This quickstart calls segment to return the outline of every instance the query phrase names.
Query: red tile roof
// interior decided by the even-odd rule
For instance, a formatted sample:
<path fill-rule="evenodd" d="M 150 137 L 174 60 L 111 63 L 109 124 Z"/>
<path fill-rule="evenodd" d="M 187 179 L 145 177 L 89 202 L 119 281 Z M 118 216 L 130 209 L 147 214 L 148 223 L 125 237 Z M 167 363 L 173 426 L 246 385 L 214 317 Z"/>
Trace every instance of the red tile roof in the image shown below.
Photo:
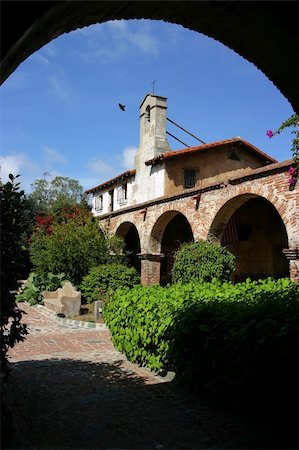
<path fill-rule="evenodd" d="M 216 142 L 206 144 L 194 147 L 185 148 L 180 150 L 172 151 L 165 152 L 158 156 L 145 162 L 146 165 L 153 165 L 166 160 L 185 155 L 201 152 L 207 150 L 219 148 L 229 144 L 241 144 L 245 147 L 250 151 L 258 155 L 266 161 L 272 163 L 278 162 L 269 155 L 263 152 L 259 149 L 243 139 L 239 137 L 234 138 Z"/>
<path fill-rule="evenodd" d="M 129 170 L 125 172 L 101 184 L 90 189 L 85 191 L 86 194 L 92 193 L 107 187 L 119 181 L 121 181 L 129 178 L 134 175 L 135 175 L 136 171 L 137 170 Z"/>

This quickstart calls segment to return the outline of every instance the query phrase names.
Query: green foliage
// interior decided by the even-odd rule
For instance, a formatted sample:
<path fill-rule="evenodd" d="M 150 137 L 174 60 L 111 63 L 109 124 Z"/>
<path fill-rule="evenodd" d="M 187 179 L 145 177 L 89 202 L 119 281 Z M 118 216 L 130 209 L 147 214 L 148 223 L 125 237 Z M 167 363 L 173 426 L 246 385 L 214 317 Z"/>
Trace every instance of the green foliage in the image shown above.
<path fill-rule="evenodd" d="M 299 123 L 299 116 L 296 113 L 291 116 L 284 122 L 282 124 L 272 135 L 279 134 L 286 128 L 292 127 L 293 128 L 292 133 L 295 137 L 292 141 L 292 148 L 291 150 L 293 154 L 294 164 L 295 167 L 297 172 L 297 180 L 299 176 L 299 131 L 298 127 Z"/>
<path fill-rule="evenodd" d="M 288 279 L 273 280 L 268 279 L 234 284 L 229 282 L 223 284 L 215 280 L 211 283 L 202 283 L 176 284 L 163 288 L 159 286 L 146 287 L 140 286 L 130 289 L 120 289 L 112 293 L 104 309 L 105 320 L 110 329 L 116 347 L 132 361 L 141 365 L 145 365 L 155 370 L 172 370 L 176 372 L 177 379 L 214 399 L 239 410 L 252 412 L 256 415 L 260 413 L 270 417 L 272 411 L 277 416 L 294 417 L 294 411 L 288 406 L 290 398 L 294 396 L 296 384 L 296 360 L 298 352 L 299 286 Z"/>
<path fill-rule="evenodd" d="M 215 278 L 223 281 L 227 281 L 231 279 L 231 275 L 235 268 L 235 256 L 229 252 L 226 248 L 215 242 L 205 241 L 200 241 L 183 244 L 179 250 L 175 253 L 174 264 L 172 270 L 172 278 L 175 283 L 179 282 L 186 283 L 193 281 L 204 281 L 208 282 Z"/>
<path fill-rule="evenodd" d="M 80 210 L 75 213 L 53 216 L 47 218 L 43 218 L 35 232 L 31 238 L 30 251 L 31 259 L 36 272 L 41 273 L 45 273 L 49 272 L 56 273 L 65 273 L 67 278 L 76 286 L 80 284 L 83 278 L 91 268 L 101 264 L 113 262 L 122 262 L 124 259 L 122 252 L 123 243 L 121 239 L 110 239 L 106 232 L 100 228 L 98 220 L 88 211 Z"/>
<path fill-rule="evenodd" d="M 50 212 L 55 212 L 66 206 L 71 207 L 75 206 L 77 204 L 86 204 L 86 197 L 83 188 L 77 180 L 71 179 L 68 177 L 57 176 L 51 180 L 51 173 L 44 173 L 43 178 L 35 180 L 31 186 L 33 190 L 29 197 L 35 204 L 39 210 Z"/>
<path fill-rule="evenodd" d="M 122 264 L 117 264 L 107 264 L 98 266 L 91 269 L 88 275 L 85 276 L 80 286 L 83 298 L 89 303 L 91 303 L 97 300 L 102 300 L 106 298 L 109 289 L 115 290 L 121 287 L 126 287 L 131 288 L 139 283 L 140 279 L 136 269 L 132 267 L 130 268 Z"/>
<path fill-rule="evenodd" d="M 17 295 L 16 299 L 18 302 L 23 301 L 27 301 L 31 305 L 33 305 L 42 302 L 43 298 L 42 293 L 44 291 L 54 291 L 63 286 L 67 280 L 64 273 L 61 273 L 56 275 L 52 273 L 46 273 L 40 274 L 31 272 L 28 278 L 28 284 L 23 291 L 23 292 Z"/>
<path fill-rule="evenodd" d="M 169 340 L 167 336 L 167 332 L 173 320 L 172 308 L 174 299 L 171 295 L 172 287 L 165 289 L 157 285 L 150 287 L 138 286 L 132 289 L 124 288 L 110 293 L 109 297 L 104 309 L 104 318 L 112 334 L 113 340 L 118 350 L 126 354 L 129 360 L 138 364 L 147 366 L 155 370 L 159 370 L 168 365 L 168 356 Z"/>
<path fill-rule="evenodd" d="M 4 184 L 0 181 L 1 221 L 0 227 L 1 243 L 1 371 L 6 377 L 8 374 L 8 368 L 6 356 L 9 347 L 13 347 L 18 341 L 23 341 L 27 332 L 26 325 L 21 324 L 22 312 L 16 305 L 14 291 L 18 288 L 17 281 L 20 275 L 23 260 L 22 239 L 22 235 L 23 229 L 26 225 L 26 218 L 24 214 L 24 192 L 19 190 L 19 184 L 14 180 L 17 178 L 10 174 L 9 177 L 10 181 Z"/>

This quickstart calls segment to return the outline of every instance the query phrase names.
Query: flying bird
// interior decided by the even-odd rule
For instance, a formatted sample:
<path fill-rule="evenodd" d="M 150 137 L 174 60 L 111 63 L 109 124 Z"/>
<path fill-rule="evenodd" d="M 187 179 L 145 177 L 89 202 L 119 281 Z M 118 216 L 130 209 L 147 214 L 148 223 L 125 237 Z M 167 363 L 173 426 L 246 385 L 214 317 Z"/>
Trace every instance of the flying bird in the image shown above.
<path fill-rule="evenodd" d="M 120 104 L 118 104 L 120 109 L 123 111 L 125 111 L 125 105 L 123 105 L 119 103 Z"/>

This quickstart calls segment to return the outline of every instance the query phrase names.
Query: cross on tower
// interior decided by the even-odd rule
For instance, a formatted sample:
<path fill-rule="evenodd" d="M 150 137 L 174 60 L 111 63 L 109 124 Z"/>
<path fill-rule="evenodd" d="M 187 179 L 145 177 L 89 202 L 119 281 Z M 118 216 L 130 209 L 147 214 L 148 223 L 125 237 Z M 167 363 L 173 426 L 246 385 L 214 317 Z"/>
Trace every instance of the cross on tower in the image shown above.
<path fill-rule="evenodd" d="M 154 91 L 156 80 L 155 80 L 152 82 L 151 83 L 153 87 L 152 89 L 153 91 L 153 95 L 154 93 Z"/>

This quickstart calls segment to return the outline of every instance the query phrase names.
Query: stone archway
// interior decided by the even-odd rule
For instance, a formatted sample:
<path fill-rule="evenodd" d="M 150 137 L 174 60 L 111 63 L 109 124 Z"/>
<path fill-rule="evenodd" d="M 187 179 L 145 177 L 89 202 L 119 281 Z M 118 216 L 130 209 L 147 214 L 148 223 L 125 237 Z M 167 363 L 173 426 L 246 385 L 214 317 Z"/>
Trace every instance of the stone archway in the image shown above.
<path fill-rule="evenodd" d="M 143 18 L 161 20 L 181 25 L 192 30 L 202 33 L 221 42 L 255 65 L 269 78 L 290 102 L 295 110 L 299 110 L 297 93 L 298 77 L 296 50 L 299 46 L 297 28 L 298 2 L 234 2 L 230 1 L 218 2 L 179 2 L 175 1 L 163 2 L 152 2 L 130 1 L 126 2 L 106 1 L 31 2 L 27 1 L 17 2 L 2 2 L 1 9 L 3 17 L 3 34 L 1 54 L 2 65 L 1 76 L 2 82 L 30 55 L 61 34 L 86 26 L 116 19 L 139 19 Z"/>
<path fill-rule="evenodd" d="M 115 234 L 123 238 L 125 246 L 124 250 L 128 253 L 128 259 L 129 265 L 135 268 L 140 275 L 141 273 L 141 262 L 139 256 L 141 249 L 140 244 L 140 240 L 138 231 L 136 227 L 133 223 L 129 222 L 124 222 L 117 229 Z"/>
<path fill-rule="evenodd" d="M 160 284 L 164 285 L 171 282 L 171 272 L 173 265 L 175 252 L 178 250 L 183 243 L 190 242 L 194 240 L 192 230 L 190 225 L 188 221 L 184 215 L 178 212 L 168 223 L 164 231 L 163 236 L 161 243 L 161 252 L 164 256 L 161 261 L 160 274 Z"/>
<path fill-rule="evenodd" d="M 236 255 L 236 269 L 234 276 L 234 281 L 243 281 L 248 277 L 255 279 L 270 277 L 277 278 L 285 277 L 289 276 L 289 266 L 288 261 L 282 251 L 288 247 L 288 238 L 285 225 L 280 215 L 274 205 L 264 197 L 253 194 L 245 194 L 233 198 L 226 203 L 217 213 L 210 229 L 210 234 L 220 239 L 222 245 L 226 246 Z"/>
<path fill-rule="evenodd" d="M 144 270 L 148 272 L 148 267 L 150 267 L 147 284 L 160 283 L 164 285 L 171 281 L 171 271 L 173 263 L 174 252 L 185 242 L 189 242 L 193 240 L 193 233 L 192 228 L 187 218 L 180 211 L 170 210 L 170 211 L 164 212 L 156 221 L 152 229 L 149 242 L 149 253 L 153 259 L 150 263 L 144 264 Z"/>

